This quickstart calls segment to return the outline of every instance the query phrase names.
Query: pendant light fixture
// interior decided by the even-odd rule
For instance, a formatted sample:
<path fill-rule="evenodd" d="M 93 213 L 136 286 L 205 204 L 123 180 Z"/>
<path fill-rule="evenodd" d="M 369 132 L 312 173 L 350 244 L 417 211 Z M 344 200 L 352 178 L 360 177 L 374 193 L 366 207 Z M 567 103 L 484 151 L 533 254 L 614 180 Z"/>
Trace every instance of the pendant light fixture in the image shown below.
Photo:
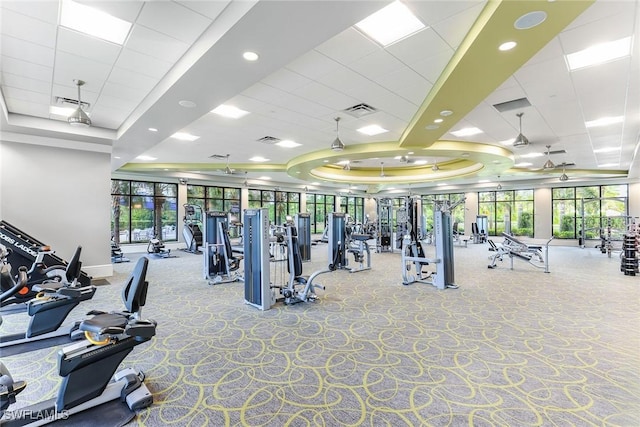
<path fill-rule="evenodd" d="M 550 156 L 550 145 L 546 145 L 547 149 L 547 161 L 544 163 L 543 168 L 544 170 L 548 170 L 553 169 L 556 167 L 554 163 L 551 161 Z"/>
<path fill-rule="evenodd" d="M 383 178 L 385 177 L 384 168 L 384 162 L 381 162 L 381 168 L 380 177 Z"/>
<path fill-rule="evenodd" d="M 437 163 L 434 163 L 433 167 L 432 165 L 432 171 L 436 172 L 440 170 L 439 165 L 438 167 Z"/>
<path fill-rule="evenodd" d="M 498 180 L 498 184 L 496 188 L 498 191 L 501 190 L 502 190 L 502 186 L 500 182 L 500 177 L 498 174 L 497 178 Z"/>
<path fill-rule="evenodd" d="M 350 163 L 349 161 L 346 161 L 343 166 L 343 170 L 345 171 L 349 171 L 351 170 Z"/>
<path fill-rule="evenodd" d="M 525 147 L 529 145 L 529 141 L 527 137 L 522 134 L 522 117 L 525 113 L 518 113 L 516 114 L 519 119 L 519 133 L 517 137 L 515 139 L 513 143 L 513 147 L 516 148 L 520 148 Z"/>
<path fill-rule="evenodd" d="M 336 117 L 334 120 L 336 121 L 336 138 L 331 145 L 331 150 L 336 151 L 343 151 L 345 147 L 345 146 L 342 142 L 339 137 L 339 122 L 341 119 L 340 117 Z"/>
<path fill-rule="evenodd" d="M 569 177 L 566 175 L 565 170 L 566 163 L 564 161 L 562 164 L 562 173 L 559 178 L 559 179 L 561 182 L 565 182 L 569 180 Z"/>
<path fill-rule="evenodd" d="M 86 83 L 82 80 L 73 80 L 77 86 L 78 92 L 78 106 L 76 110 L 68 117 L 68 123 L 73 126 L 83 127 L 87 127 L 91 126 L 91 120 L 86 113 L 82 109 L 81 93 L 80 87 Z"/>
<path fill-rule="evenodd" d="M 234 173 L 234 172 L 229 166 L 229 160 L 230 154 L 226 154 L 226 165 L 224 171 L 225 174 L 230 175 Z"/>
<path fill-rule="evenodd" d="M 247 177 L 248 171 L 245 171 L 245 178 L 243 183 L 243 187 L 248 187 L 248 181 Z"/>

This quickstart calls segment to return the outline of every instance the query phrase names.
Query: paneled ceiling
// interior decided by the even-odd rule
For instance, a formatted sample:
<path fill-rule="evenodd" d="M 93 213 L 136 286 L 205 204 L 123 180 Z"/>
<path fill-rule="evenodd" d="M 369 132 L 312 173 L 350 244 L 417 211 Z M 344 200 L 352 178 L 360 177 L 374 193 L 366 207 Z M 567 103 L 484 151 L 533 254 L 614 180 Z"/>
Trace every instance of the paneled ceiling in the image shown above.
<path fill-rule="evenodd" d="M 391 2 L 387 1 L 83 1 L 79 2 L 133 24 L 123 45 L 108 42 L 60 25 L 62 1 L 0 1 L 0 88 L 2 95 L 2 140 L 46 144 L 111 152 L 113 176 L 139 176 L 237 184 L 340 189 L 383 194 L 391 188 L 416 191 L 455 191 L 461 188 L 503 186 L 520 187 L 566 185 L 558 179 L 564 167 L 570 183 L 635 181 L 639 174 L 637 155 L 640 131 L 640 50 L 637 38 L 640 3 L 632 0 L 562 1 L 402 1 L 426 28 L 385 48 L 368 37 L 354 25 Z M 632 53 L 605 63 L 570 72 L 565 55 L 631 36 Z M 83 79 L 82 98 L 93 125 L 87 128 L 71 127 L 64 116 L 51 114 L 50 106 L 74 106 L 66 100 L 78 100 L 74 79 Z M 515 21 L 530 12 L 544 13 L 544 21 L 529 29 L 515 29 Z M 229 119 L 210 112 L 222 103 L 250 112 L 239 119 Z M 371 137 L 357 130 L 375 123 L 388 131 Z M 607 117 L 622 117 L 616 124 L 588 127 L 587 122 Z M 524 98 L 527 104 L 501 112 L 495 105 Z M 511 145 L 521 129 L 531 143 L 519 149 Z M 451 132 L 476 127 L 482 132 L 460 137 Z M 337 136 L 347 147 L 339 153 L 329 148 Z M 179 131 L 200 137 L 193 142 L 171 136 Z M 259 59 L 250 63 L 241 56 L 246 50 L 258 53 Z M 517 41 L 515 49 L 501 53 L 499 43 Z M 273 143 L 286 139 L 301 145 L 289 149 Z M 227 162 L 214 154 L 227 156 L 234 174 L 223 173 Z M 554 169 L 541 169 L 548 157 L 558 166 Z M 258 156 L 269 160 L 258 162 L 249 160 Z"/>

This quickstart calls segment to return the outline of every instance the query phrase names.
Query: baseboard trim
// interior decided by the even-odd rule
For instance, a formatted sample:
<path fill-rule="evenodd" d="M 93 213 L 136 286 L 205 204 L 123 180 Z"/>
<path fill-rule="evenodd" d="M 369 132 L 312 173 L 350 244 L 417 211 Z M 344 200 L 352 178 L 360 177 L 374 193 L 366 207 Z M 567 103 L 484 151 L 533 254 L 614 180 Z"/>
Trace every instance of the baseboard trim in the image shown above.
<path fill-rule="evenodd" d="M 113 276 L 113 264 L 104 264 L 106 265 L 83 266 L 82 269 L 87 275 L 93 278 L 105 278 Z"/>

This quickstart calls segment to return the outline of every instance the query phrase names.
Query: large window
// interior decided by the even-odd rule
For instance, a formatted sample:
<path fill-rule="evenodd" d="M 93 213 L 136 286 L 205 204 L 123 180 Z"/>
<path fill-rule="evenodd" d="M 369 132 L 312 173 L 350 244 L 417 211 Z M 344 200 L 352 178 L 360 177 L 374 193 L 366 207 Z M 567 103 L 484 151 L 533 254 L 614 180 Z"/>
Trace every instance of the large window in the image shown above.
<path fill-rule="evenodd" d="M 478 211 L 480 215 L 486 215 L 488 219 L 488 235 L 500 235 L 505 232 L 518 236 L 534 237 L 534 228 L 533 224 L 534 212 L 534 194 L 533 189 L 528 189 L 524 190 L 513 190 L 478 192 L 478 198 L 479 202 Z"/>
<path fill-rule="evenodd" d="M 285 223 L 287 215 L 294 215 L 300 212 L 300 194 L 296 193 L 270 190 L 264 190 L 250 189 L 248 192 L 248 200 L 249 208 L 267 208 L 269 212 L 269 218 L 271 223 L 279 225 Z"/>
<path fill-rule="evenodd" d="M 552 189 L 553 229 L 553 235 L 558 238 L 573 239 L 580 237 L 584 226 L 584 234 L 587 239 L 599 239 L 601 234 L 610 231 L 612 239 L 620 239 L 626 230 L 628 219 L 628 185 L 610 185 L 603 186 L 566 187 Z"/>
<path fill-rule="evenodd" d="M 430 232 L 433 230 L 434 216 L 434 201 L 448 201 L 450 206 L 461 200 L 465 197 L 464 193 L 453 193 L 449 194 L 440 194 L 425 196 L 422 197 L 422 204 L 423 224 L 420 226 L 425 227 L 426 232 Z M 464 221 L 465 203 L 461 202 L 455 207 L 451 213 L 451 220 L 453 228 L 461 234 L 464 234 Z"/>
<path fill-rule="evenodd" d="M 325 227 L 328 214 L 335 211 L 335 196 L 331 195 L 315 194 L 307 194 L 306 199 L 306 205 L 307 211 L 311 216 L 311 232 L 315 234 L 319 234 L 323 233 Z"/>
<path fill-rule="evenodd" d="M 177 184 L 145 182 L 122 180 L 112 180 L 111 196 L 112 202 L 111 229 L 114 240 L 118 243 L 129 243 L 146 242 L 155 236 L 166 241 L 177 241 L 176 229 L 177 225 Z"/>
<path fill-rule="evenodd" d="M 360 197 L 352 197 L 340 196 L 340 206 L 341 212 L 347 213 L 356 223 L 364 223 L 364 198 Z"/>
<path fill-rule="evenodd" d="M 227 212 L 236 215 L 239 219 L 241 208 L 240 188 L 233 188 L 209 186 L 187 185 L 187 203 L 200 206 L 205 211 L 214 211 Z"/>

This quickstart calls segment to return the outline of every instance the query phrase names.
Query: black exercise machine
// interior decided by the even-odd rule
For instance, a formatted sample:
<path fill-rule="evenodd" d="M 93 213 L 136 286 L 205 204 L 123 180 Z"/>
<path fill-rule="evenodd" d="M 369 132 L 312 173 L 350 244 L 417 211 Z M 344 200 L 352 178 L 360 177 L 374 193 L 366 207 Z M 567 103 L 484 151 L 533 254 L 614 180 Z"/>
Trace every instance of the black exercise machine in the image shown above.
<path fill-rule="evenodd" d="M 202 252 L 198 249 L 203 245 L 203 233 L 200 225 L 202 221 L 202 208 L 197 205 L 184 204 L 183 206 L 185 210 L 185 215 L 183 219 L 184 226 L 183 229 L 183 235 L 186 246 L 183 250 L 190 253 L 199 254 Z"/>
<path fill-rule="evenodd" d="M 489 239 L 490 249 L 494 254 L 490 256 L 491 262 L 487 267 L 493 269 L 497 267 L 497 261 L 502 261 L 505 255 L 509 256 L 511 270 L 513 270 L 513 259 L 517 258 L 525 261 L 537 268 L 543 268 L 545 273 L 549 273 L 549 263 L 548 259 L 549 245 L 554 236 L 549 239 L 544 246 L 545 250 L 543 255 L 543 245 L 536 245 L 526 244 L 510 234 L 502 233 L 505 239 L 503 243 L 499 246 Z"/>
<path fill-rule="evenodd" d="M 62 380 L 57 397 L 40 403 L 21 408 L 3 421 L 7 427 L 23 426 L 28 424 L 39 425 L 70 417 L 79 412 L 95 408 L 95 416 L 100 418 L 100 405 L 120 398 L 132 411 L 147 407 L 152 404 L 154 398 L 144 383 L 144 373 L 130 368 L 115 372 L 134 347 L 150 340 L 156 333 L 156 322 L 151 320 L 143 320 L 141 316 L 141 308 L 145 305 L 148 285 L 146 278 L 148 259 L 143 256 L 137 263 L 122 292 L 125 309 L 119 312 L 90 312 L 93 317 L 80 323 L 79 328 L 85 335 L 85 340 L 58 350 L 58 370 Z M 16 390 L 16 383 L 5 385 L 4 388 Z M 0 402 L 4 402 L 4 397 L 0 394 Z M 9 382 L 10 375 L 3 380 Z"/>

